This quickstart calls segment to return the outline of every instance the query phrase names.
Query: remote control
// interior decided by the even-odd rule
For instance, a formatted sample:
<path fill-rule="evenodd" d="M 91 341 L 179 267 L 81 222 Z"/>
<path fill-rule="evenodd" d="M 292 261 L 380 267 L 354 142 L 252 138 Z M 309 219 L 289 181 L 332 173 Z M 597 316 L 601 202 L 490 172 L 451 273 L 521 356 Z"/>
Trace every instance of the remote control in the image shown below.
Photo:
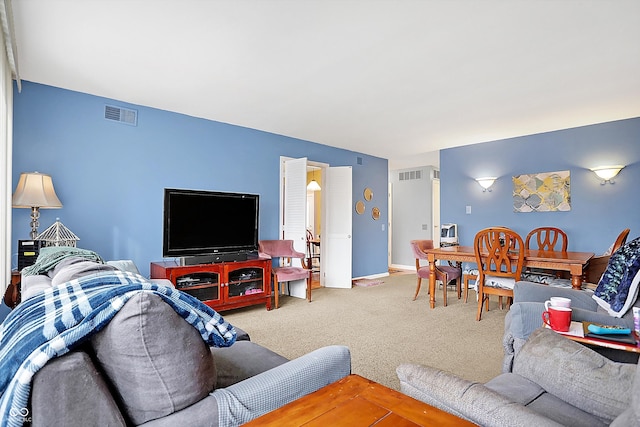
<path fill-rule="evenodd" d="M 613 326 L 594 324 L 588 324 L 588 330 L 593 333 L 598 335 L 609 334 L 630 334 L 631 332 L 630 328 L 626 328 L 619 326 Z"/>

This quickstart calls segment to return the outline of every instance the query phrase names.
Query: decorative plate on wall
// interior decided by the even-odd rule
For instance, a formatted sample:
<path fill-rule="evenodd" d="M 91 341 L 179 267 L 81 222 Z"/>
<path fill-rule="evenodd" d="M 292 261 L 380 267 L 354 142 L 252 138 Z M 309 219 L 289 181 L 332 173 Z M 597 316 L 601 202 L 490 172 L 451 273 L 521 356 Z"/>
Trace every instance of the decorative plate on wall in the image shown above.
<path fill-rule="evenodd" d="M 363 201 L 358 201 L 355 206 L 355 210 L 357 214 L 363 214 L 365 211 L 365 205 Z"/>
<path fill-rule="evenodd" d="M 374 220 L 378 220 L 380 217 L 380 209 L 378 207 L 374 207 L 373 209 L 372 207 L 372 216 Z"/>
<path fill-rule="evenodd" d="M 365 188 L 364 193 L 364 199 L 367 201 L 371 201 L 373 196 L 373 191 L 369 188 Z"/>

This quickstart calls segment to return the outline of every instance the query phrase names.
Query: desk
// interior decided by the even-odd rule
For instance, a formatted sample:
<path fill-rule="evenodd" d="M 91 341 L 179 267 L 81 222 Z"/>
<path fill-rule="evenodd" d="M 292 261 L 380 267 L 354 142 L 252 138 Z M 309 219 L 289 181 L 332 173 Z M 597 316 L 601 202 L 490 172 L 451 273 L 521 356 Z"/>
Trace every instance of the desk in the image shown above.
<path fill-rule="evenodd" d="M 532 250 L 526 250 L 524 258 L 524 267 L 528 267 L 566 271 L 570 272 L 572 279 L 572 289 L 581 289 L 582 281 L 583 269 L 594 255 L 594 253 L 582 252 L 571 252 Z M 424 250 L 428 257 L 430 272 L 429 288 L 430 294 L 430 307 L 435 308 L 435 260 L 442 260 L 476 263 L 474 248 L 471 246 L 450 246 Z"/>
<path fill-rule="evenodd" d="M 474 424 L 370 380 L 353 374 L 249 422 L 244 426 L 275 426 L 279 427 L 318 426 L 408 426 L 473 426 Z"/>

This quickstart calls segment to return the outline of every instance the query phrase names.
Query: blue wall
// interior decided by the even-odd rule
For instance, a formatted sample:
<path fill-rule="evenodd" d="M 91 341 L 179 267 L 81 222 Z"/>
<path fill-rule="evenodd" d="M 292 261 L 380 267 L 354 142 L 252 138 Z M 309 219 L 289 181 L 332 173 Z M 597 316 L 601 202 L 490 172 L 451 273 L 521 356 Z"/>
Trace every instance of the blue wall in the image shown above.
<path fill-rule="evenodd" d="M 566 231 L 569 238 L 569 250 L 602 253 L 609 247 L 623 228 L 631 228 L 630 239 L 640 236 L 640 219 L 637 187 L 640 183 L 640 118 L 623 120 L 443 150 L 440 158 L 441 180 L 441 223 L 459 223 L 460 244 L 472 245 L 475 233 L 482 228 L 494 225 L 503 225 L 514 229 L 524 237 L 533 228 L 540 226 L 556 226 Z M 512 176 L 517 175 L 570 170 L 571 210 L 567 212 L 517 213 L 513 211 Z M 627 165 L 616 178 L 614 185 L 601 185 L 599 179 L 588 168 L 612 164 Z M 484 192 L 474 179 L 483 176 L 498 176 L 490 192 Z M 465 214 L 465 206 L 471 206 L 471 214 Z"/>
<path fill-rule="evenodd" d="M 297 139 L 126 103 L 23 81 L 22 92 L 14 95 L 13 190 L 21 172 L 37 171 L 51 174 L 58 195 L 64 206 L 58 210 L 41 210 L 40 231 L 52 224 L 57 218 L 81 239 L 77 246 L 97 251 L 106 259 L 133 259 L 144 275 L 148 275 L 150 261 L 162 260 L 162 230 L 163 188 L 169 187 L 257 193 L 261 195 L 260 218 L 260 239 L 277 238 L 279 210 L 279 156 L 302 157 L 336 166 L 353 166 L 353 201 L 359 200 L 363 187 L 369 187 L 378 195 L 387 195 L 388 160 Z M 353 214 L 353 233 L 353 278 L 387 272 L 387 234 L 379 225 L 388 223 L 387 197 L 381 197 L 377 202 L 383 212 L 380 221 Z M 29 209 L 13 209 L 13 249 L 12 266 L 16 266 L 17 239 L 29 239 Z M 105 104 L 138 109 L 138 126 L 131 126 L 103 119 Z"/>

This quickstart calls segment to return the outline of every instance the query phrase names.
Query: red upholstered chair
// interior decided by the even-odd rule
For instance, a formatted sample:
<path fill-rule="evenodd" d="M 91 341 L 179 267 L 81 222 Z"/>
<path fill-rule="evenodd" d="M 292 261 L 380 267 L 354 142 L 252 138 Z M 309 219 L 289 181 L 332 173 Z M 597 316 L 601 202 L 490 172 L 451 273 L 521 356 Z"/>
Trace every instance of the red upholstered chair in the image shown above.
<path fill-rule="evenodd" d="M 275 299 L 275 309 L 279 307 L 280 284 L 294 280 L 306 279 L 306 292 L 307 300 L 311 303 L 311 270 L 307 268 L 304 253 L 296 251 L 293 246 L 293 240 L 261 240 L 259 243 L 259 255 L 261 256 L 279 259 L 278 264 L 272 268 Z M 301 259 L 302 267 L 292 266 L 291 261 L 295 258 Z"/>
<path fill-rule="evenodd" d="M 415 294 L 412 300 L 416 300 L 421 287 L 421 283 L 422 279 L 429 279 L 430 271 L 429 264 L 421 266 L 421 260 L 427 261 L 427 255 L 423 250 L 433 248 L 433 240 L 412 240 L 410 243 L 416 260 L 417 280 L 417 285 Z M 441 266 L 435 265 L 436 280 L 442 281 L 444 294 L 444 306 L 447 306 L 447 284 L 452 280 L 456 280 L 456 289 L 459 300 L 461 297 L 461 268 L 448 265 Z"/>

